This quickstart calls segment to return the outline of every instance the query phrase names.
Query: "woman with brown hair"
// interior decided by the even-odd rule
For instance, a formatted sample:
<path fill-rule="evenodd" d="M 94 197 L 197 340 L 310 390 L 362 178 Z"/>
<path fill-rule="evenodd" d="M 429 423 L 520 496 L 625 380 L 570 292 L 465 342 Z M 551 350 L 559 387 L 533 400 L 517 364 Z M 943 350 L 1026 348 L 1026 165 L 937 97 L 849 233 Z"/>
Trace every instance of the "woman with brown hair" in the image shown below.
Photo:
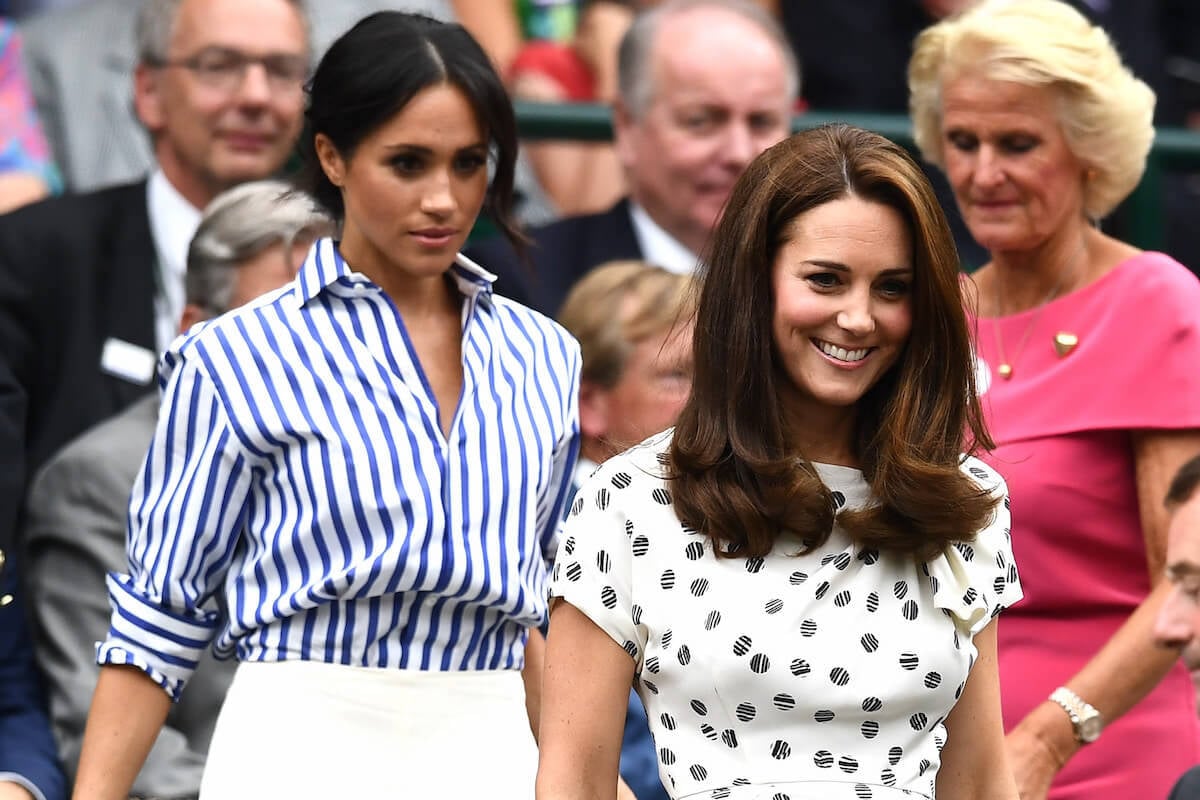
<path fill-rule="evenodd" d="M 553 608 L 544 679 L 538 798 L 602 797 L 615 784 L 624 694 L 632 681 L 647 706 L 664 784 L 674 797 L 877 798 L 924 797 L 1017 798 L 1004 753 L 995 658 L 996 614 L 1022 596 L 1007 536 L 1008 514 L 1004 481 L 967 452 L 990 445 L 976 397 L 969 332 L 959 296 L 957 259 L 944 217 L 920 169 L 901 148 L 876 135 L 840 124 L 797 134 L 760 155 L 740 179 L 710 245 L 694 334 L 695 382 L 676 428 L 606 462 L 575 496 L 555 568 Z"/>

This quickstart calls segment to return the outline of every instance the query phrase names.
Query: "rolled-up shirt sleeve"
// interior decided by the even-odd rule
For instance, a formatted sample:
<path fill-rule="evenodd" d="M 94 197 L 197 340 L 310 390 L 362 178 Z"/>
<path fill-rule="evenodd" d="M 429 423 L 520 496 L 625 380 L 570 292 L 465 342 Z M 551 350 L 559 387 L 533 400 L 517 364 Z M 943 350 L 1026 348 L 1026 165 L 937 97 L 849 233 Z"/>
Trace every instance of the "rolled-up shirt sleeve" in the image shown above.
<path fill-rule="evenodd" d="M 128 574 L 109 573 L 107 583 L 113 611 L 107 640 L 98 646 L 97 663 L 134 666 L 143 670 L 176 701 L 223 620 L 218 614 L 201 606 L 222 584 L 242 528 L 251 479 L 251 457 L 236 434 L 218 388 L 197 360 L 176 356 L 163 359 L 169 370 L 155 436 L 131 496 L 127 536 Z"/>

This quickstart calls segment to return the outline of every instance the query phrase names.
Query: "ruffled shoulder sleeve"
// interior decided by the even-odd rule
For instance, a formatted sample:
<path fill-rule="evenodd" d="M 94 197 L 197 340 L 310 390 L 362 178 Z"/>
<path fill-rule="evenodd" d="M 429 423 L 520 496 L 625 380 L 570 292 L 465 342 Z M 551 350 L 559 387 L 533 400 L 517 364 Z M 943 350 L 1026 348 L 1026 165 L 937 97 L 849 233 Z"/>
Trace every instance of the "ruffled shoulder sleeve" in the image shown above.
<path fill-rule="evenodd" d="M 959 629 L 973 637 L 1004 609 L 1014 604 L 1024 597 L 1011 547 L 1009 498 L 1005 481 L 998 473 L 974 457 L 967 457 L 962 468 L 972 479 L 998 500 L 991 520 L 976 535 L 973 541 L 957 542 L 942 554 L 924 565 L 934 592 L 934 603 L 953 617 Z"/>

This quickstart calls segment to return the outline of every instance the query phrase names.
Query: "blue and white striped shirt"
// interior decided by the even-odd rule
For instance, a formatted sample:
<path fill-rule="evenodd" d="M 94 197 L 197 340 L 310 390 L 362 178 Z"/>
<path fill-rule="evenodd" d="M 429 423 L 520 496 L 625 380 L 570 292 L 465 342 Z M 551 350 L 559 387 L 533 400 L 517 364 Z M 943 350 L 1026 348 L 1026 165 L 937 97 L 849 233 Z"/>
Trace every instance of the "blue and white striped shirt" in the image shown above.
<path fill-rule="evenodd" d="M 492 276 L 461 256 L 450 272 L 463 295 L 463 390 L 448 438 L 440 431 L 437 405 L 396 309 L 380 288 L 346 266 L 331 240 L 319 241 L 292 283 L 177 339 L 161 362 L 164 403 L 153 443 L 131 498 L 128 540 L 130 574 L 108 576 L 114 613 L 107 641 L 98 648 L 98 662 L 139 666 L 176 698 L 210 641 L 218 654 L 250 661 L 304 659 L 351 665 L 430 670 L 514 669 L 522 666 L 526 627 L 538 625 L 547 609 L 547 571 L 579 447 L 577 404 L 580 357 L 577 343 L 554 322 L 490 292 Z M 217 615 L 205 601 L 214 595 L 226 609 Z"/>

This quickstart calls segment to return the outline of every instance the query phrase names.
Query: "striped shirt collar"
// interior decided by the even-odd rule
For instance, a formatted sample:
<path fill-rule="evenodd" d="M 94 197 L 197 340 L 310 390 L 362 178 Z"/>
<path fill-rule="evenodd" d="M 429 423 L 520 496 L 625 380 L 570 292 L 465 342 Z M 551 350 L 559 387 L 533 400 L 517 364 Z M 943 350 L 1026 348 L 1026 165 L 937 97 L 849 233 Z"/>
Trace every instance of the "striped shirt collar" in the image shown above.
<path fill-rule="evenodd" d="M 334 240 L 330 238 L 322 238 L 314 244 L 298 274 L 295 286 L 296 304 L 303 306 L 332 284 L 337 283 L 347 287 L 370 287 L 378 290 L 378 286 L 363 274 L 354 271 L 343 259 Z M 459 252 L 450 268 L 450 274 L 462 294 L 474 300 L 491 297 L 493 284 L 497 277 Z"/>

